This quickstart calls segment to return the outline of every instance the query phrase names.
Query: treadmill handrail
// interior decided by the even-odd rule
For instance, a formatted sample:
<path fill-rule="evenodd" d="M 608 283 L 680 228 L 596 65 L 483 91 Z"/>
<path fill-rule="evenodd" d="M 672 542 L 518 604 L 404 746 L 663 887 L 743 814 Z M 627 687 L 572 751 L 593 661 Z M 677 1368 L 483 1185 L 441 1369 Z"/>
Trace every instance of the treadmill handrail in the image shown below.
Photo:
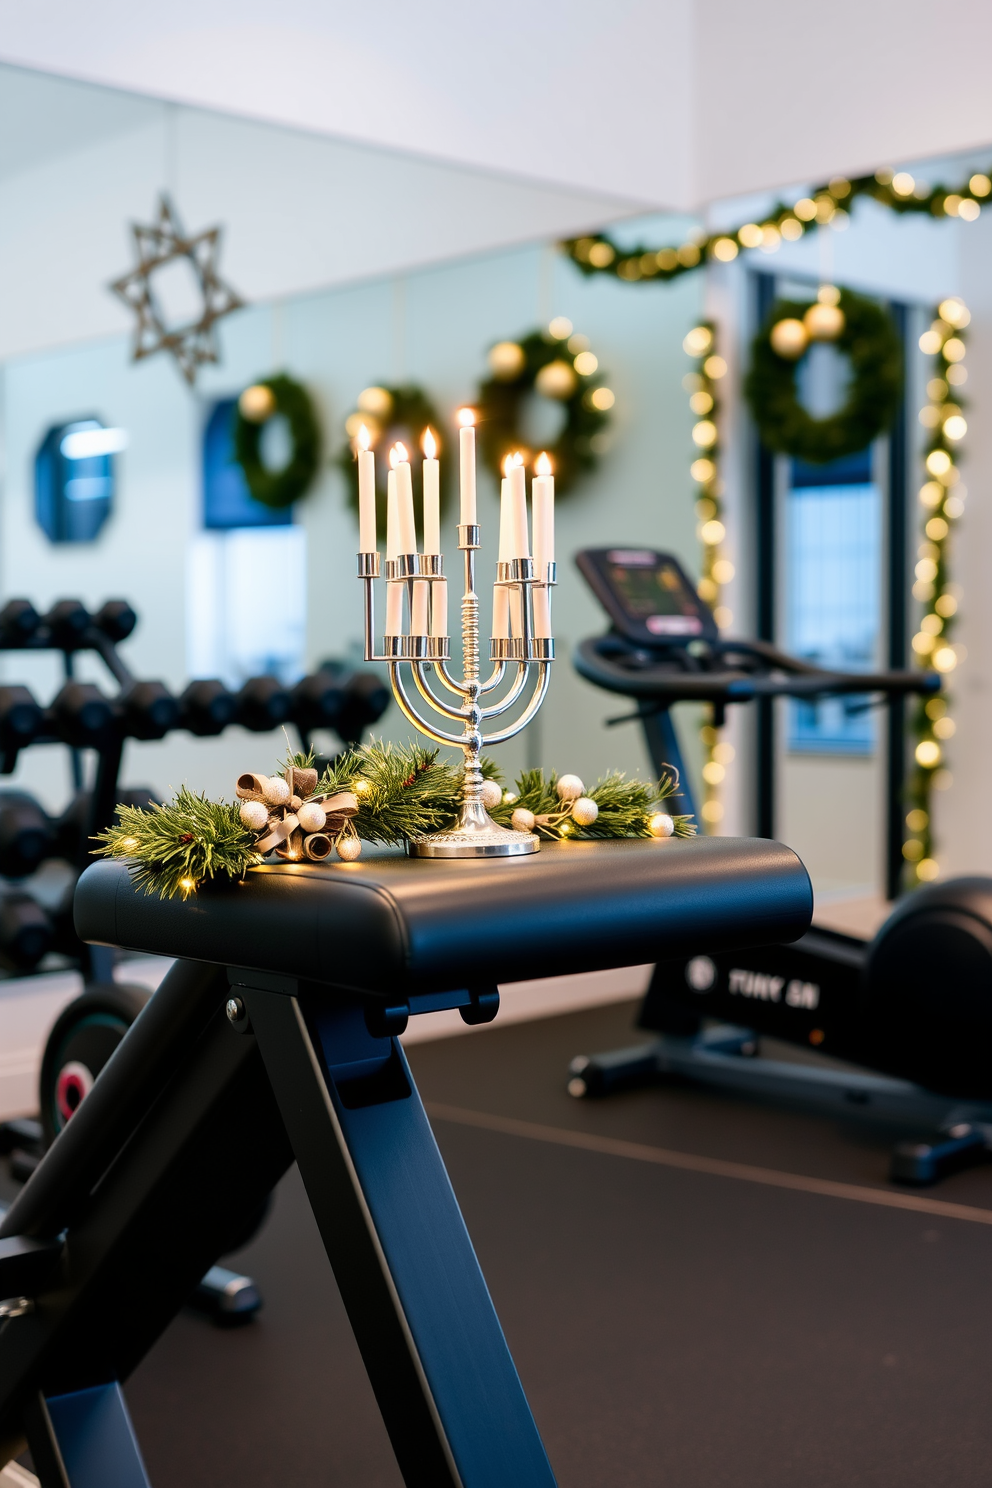
<path fill-rule="evenodd" d="M 575 657 L 575 667 L 585 679 L 606 690 L 633 698 L 650 699 L 666 706 L 679 701 L 746 702 L 758 697 L 788 696 L 802 698 L 882 693 L 889 697 L 910 694 L 928 695 L 940 690 L 942 678 L 937 672 L 904 670 L 867 673 L 832 671 L 819 668 L 783 653 L 767 643 L 743 642 L 723 643 L 728 650 L 748 651 L 768 662 L 769 672 L 759 675 L 732 668 L 721 671 L 680 672 L 662 665 L 630 671 L 603 654 L 603 641 L 617 654 L 619 637 L 614 632 L 580 642 Z"/>

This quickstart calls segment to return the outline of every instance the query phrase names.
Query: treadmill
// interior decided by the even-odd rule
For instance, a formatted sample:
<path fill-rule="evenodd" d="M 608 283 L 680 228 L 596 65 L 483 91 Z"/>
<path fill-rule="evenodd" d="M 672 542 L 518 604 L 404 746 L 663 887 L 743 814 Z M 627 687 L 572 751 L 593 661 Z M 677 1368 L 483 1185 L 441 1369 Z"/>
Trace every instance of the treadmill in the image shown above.
<path fill-rule="evenodd" d="M 657 965 L 637 1018 L 638 1027 L 657 1033 L 656 1041 L 573 1060 L 568 1089 L 578 1099 L 675 1075 L 836 1115 L 860 1113 L 933 1135 L 934 1141 L 899 1143 L 893 1157 L 893 1177 L 907 1182 L 928 1183 L 966 1156 L 992 1150 L 992 880 L 977 878 L 929 884 L 902 901 L 872 941 L 815 926 L 794 945 L 694 955 Z M 762 641 L 722 637 L 712 615 L 674 554 L 632 546 L 588 549 L 577 554 L 576 564 L 611 621 L 607 632 L 580 643 L 573 664 L 587 682 L 634 703 L 634 710 L 607 722 L 640 721 L 655 774 L 674 766 L 680 781 L 671 809 L 695 814 L 695 803 L 671 709 L 681 701 L 709 703 L 715 727 L 723 726 L 728 707 L 783 697 L 808 700 L 850 695 L 890 709 L 890 731 L 901 729 L 903 698 L 937 694 L 942 678 L 931 670 L 848 672 L 820 668 Z M 862 1071 L 757 1057 L 761 1033 L 862 1067 Z M 902 842 L 902 750 L 889 748 L 885 804 L 891 841 Z M 771 797 L 773 731 L 765 729 L 757 762 L 765 803 Z M 902 861 L 890 855 L 888 893 L 895 898 Z M 772 823 L 759 820 L 757 836 L 772 836 Z"/>

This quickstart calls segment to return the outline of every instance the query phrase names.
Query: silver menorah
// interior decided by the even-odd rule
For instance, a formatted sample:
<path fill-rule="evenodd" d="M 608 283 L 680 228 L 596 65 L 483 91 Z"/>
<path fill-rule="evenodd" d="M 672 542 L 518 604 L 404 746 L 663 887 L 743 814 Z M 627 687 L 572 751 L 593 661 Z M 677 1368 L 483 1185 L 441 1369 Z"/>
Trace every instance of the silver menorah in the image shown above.
<path fill-rule="evenodd" d="M 393 691 L 402 713 L 419 731 L 438 744 L 460 746 L 464 753 L 463 793 L 459 819 L 451 828 L 410 841 L 409 850 L 412 856 L 443 858 L 508 857 L 533 853 L 540 848 L 537 835 L 504 828 L 490 818 L 484 799 L 485 784 L 480 764 L 481 750 L 512 739 L 535 717 L 546 695 L 554 652 L 553 637 L 535 634 L 535 599 L 544 618 L 550 615 L 550 591 L 556 580 L 555 562 L 542 563 L 543 573 L 536 575 L 532 557 L 505 559 L 498 562 L 495 592 L 503 588 L 516 635 L 490 638 L 491 675 L 483 682 L 480 675 L 480 606 L 476 588 L 476 554 L 480 546 L 480 527 L 475 524 L 458 525 L 458 545 L 464 560 L 464 590 L 461 602 L 462 679 L 451 675 L 449 636 L 425 633 L 423 616 L 436 614 L 435 605 L 418 602 L 416 584 L 427 584 L 432 600 L 435 586 L 445 583 L 442 555 L 408 552 L 386 559 L 387 615 L 395 626 L 401 611 L 399 600 L 389 601 L 389 588 L 396 585 L 402 595 L 402 628 L 384 635 L 381 652 L 376 650 L 375 581 L 381 574 L 378 550 L 358 553 L 358 572 L 365 585 L 365 659 L 387 662 Z M 523 700 L 523 707 L 513 723 L 484 733 L 485 721 L 510 713 Z M 503 695 L 486 706 L 481 700 L 497 691 L 514 665 L 517 674 Z M 426 710 L 461 725 L 461 733 L 437 725 Z M 420 701 L 412 696 L 401 669 L 408 666 Z M 434 677 L 457 703 L 437 694 Z"/>

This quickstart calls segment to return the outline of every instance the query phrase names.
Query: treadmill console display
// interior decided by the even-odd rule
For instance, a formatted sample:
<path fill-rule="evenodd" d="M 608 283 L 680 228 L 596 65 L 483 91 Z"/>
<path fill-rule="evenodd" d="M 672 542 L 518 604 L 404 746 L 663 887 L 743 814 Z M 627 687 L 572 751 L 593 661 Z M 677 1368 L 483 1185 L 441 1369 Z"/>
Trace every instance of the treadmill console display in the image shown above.
<path fill-rule="evenodd" d="M 697 594 L 693 585 L 673 555 L 642 548 L 585 549 L 576 559 L 579 569 L 608 613 L 616 630 L 633 641 L 653 646 L 684 644 L 694 639 L 716 640 L 718 630 L 710 610 Z"/>

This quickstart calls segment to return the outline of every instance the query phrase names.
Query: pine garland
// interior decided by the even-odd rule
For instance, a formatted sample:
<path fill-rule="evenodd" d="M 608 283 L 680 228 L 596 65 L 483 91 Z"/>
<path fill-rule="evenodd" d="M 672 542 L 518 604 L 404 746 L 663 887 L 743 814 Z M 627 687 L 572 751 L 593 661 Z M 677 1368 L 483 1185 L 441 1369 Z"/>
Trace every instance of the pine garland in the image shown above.
<path fill-rule="evenodd" d="M 881 169 L 872 175 L 851 178 L 835 177 L 791 204 L 779 202 L 759 221 L 748 221 L 735 230 L 696 233 L 678 246 L 654 247 L 643 243 L 626 248 L 603 233 L 565 240 L 558 245 L 585 275 L 607 274 L 626 282 L 666 282 L 712 261 L 731 262 L 743 250 L 775 251 L 783 241 L 797 241 L 805 232 L 829 225 L 843 226 L 856 199 L 867 197 L 899 214 L 923 214 L 937 220 L 955 218 L 974 222 L 992 193 L 992 166 L 988 172 L 974 172 L 967 181 L 951 188 L 915 180 L 908 172 Z"/>
<path fill-rule="evenodd" d="M 621 772 L 612 772 L 599 780 L 584 798 L 593 801 L 599 809 L 595 821 L 581 825 L 571 816 L 569 800 L 563 801 L 558 789 L 560 777 L 553 770 L 547 778 L 542 768 L 523 771 L 516 784 L 516 791 L 505 791 L 502 803 L 489 811 L 493 820 L 506 827 L 512 826 L 514 813 L 522 809 L 531 813 L 536 819 L 533 830 L 550 840 L 654 837 L 650 823 L 663 804 L 678 789 L 677 777 L 666 773 L 656 785 L 629 779 Z M 672 816 L 674 837 L 691 837 L 696 830 L 689 815 Z"/>
<path fill-rule="evenodd" d="M 211 801 L 182 787 L 173 802 L 146 809 L 121 805 L 116 807 L 117 822 L 94 839 L 105 845 L 94 850 L 94 855 L 129 858 L 133 882 L 147 893 L 164 898 L 189 898 L 203 881 L 218 876 L 238 879 L 263 859 L 254 849 L 255 836 L 240 820 L 237 805 Z"/>
<path fill-rule="evenodd" d="M 204 881 L 217 877 L 239 879 L 264 859 L 254 848 L 259 836 L 241 822 L 239 803 L 213 802 L 183 787 L 172 803 L 149 810 L 118 805 L 116 824 L 96 837 L 95 855 L 127 859 L 134 884 L 161 898 L 190 897 Z M 451 826 L 458 816 L 463 778 L 460 767 L 439 759 L 437 749 L 372 742 L 345 753 L 323 772 L 310 800 L 350 790 L 360 806 L 348 825 L 360 838 L 373 843 L 398 844 Z M 594 821 L 583 825 L 572 813 L 580 802 L 562 797 L 559 787 L 571 778 L 537 769 L 523 772 L 514 791 L 503 791 L 502 802 L 490 808 L 494 821 L 512 827 L 514 811 L 525 808 L 541 819 L 535 829 L 547 839 L 694 836 L 695 828 L 688 816 L 669 817 L 659 810 L 677 788 L 677 778 L 667 773 L 655 785 L 628 779 L 618 771 L 604 776 L 582 801 L 593 801 L 599 810 Z M 279 769 L 312 769 L 313 756 L 290 753 Z M 481 761 L 485 780 L 502 785 L 500 772 L 492 760 Z"/>

